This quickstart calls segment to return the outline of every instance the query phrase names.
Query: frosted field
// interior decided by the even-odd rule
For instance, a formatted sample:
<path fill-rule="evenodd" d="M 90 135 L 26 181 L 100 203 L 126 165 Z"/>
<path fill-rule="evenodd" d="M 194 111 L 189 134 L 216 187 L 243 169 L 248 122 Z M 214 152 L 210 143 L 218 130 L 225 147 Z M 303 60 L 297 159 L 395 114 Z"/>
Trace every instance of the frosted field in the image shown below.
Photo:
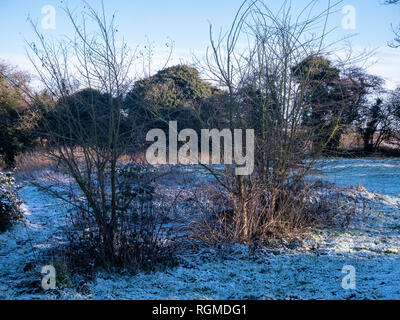
<path fill-rule="evenodd" d="M 396 158 L 394 159 L 379 159 L 375 160 L 363 159 L 334 159 L 324 160 L 319 162 L 320 168 L 324 173 L 321 177 L 342 186 L 361 184 L 370 191 L 375 191 L 375 192 L 391 196 L 400 197 L 400 159 Z"/>
<path fill-rule="evenodd" d="M 378 160 L 367 160 L 336 159 L 323 161 L 322 173 L 317 174 L 314 178 L 323 178 L 342 186 L 362 184 L 365 188 L 349 189 L 347 193 L 349 199 L 357 204 L 359 211 L 348 228 L 316 231 L 304 242 L 286 249 L 266 249 L 253 255 L 246 247 L 238 245 L 222 250 L 203 248 L 180 257 L 181 262 L 177 268 L 152 274 L 126 275 L 98 274 L 95 281 L 84 283 L 78 288 L 68 287 L 45 293 L 40 288 L 40 274 L 29 266 L 44 247 L 50 246 L 60 240 L 66 216 L 65 208 L 59 201 L 39 192 L 32 186 L 24 186 L 20 193 L 26 202 L 26 215 L 27 221 L 0 235 L 0 299 L 400 299 L 400 159 Z M 356 290 L 346 290 L 342 289 L 342 267 L 350 264 L 356 268 Z"/>

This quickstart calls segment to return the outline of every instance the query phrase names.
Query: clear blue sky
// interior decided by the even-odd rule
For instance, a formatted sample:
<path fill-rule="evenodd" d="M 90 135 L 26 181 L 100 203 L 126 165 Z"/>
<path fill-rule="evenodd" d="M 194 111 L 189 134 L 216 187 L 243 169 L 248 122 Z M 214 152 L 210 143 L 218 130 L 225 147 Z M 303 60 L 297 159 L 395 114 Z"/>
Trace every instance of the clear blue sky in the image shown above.
<path fill-rule="evenodd" d="M 170 37 L 175 43 L 175 59 L 187 58 L 190 52 L 203 52 L 208 44 L 208 27 L 211 22 L 216 28 L 228 26 L 240 4 L 243 0 L 103 0 L 108 12 L 116 12 L 119 31 L 132 46 L 144 44 L 146 35 L 160 47 Z M 370 71 L 381 75 L 400 84 L 400 73 L 398 69 L 400 53 L 400 48 L 396 50 L 388 48 L 387 44 L 393 37 L 390 26 L 391 23 L 400 23 L 400 6 L 390 6 L 382 5 L 383 0 L 344 0 L 339 9 L 346 5 L 353 5 L 356 10 L 356 30 L 345 30 L 340 28 L 343 15 L 340 11 L 331 17 L 331 25 L 339 27 L 335 37 L 357 33 L 352 42 L 355 47 L 360 48 L 380 47 L 377 55 L 378 63 L 371 67 Z M 42 30 L 45 35 L 52 35 L 68 34 L 70 29 L 64 14 L 60 7 L 64 4 L 59 0 L 0 0 L 0 59 L 4 59 L 25 69 L 31 70 L 25 57 L 24 39 L 33 39 L 31 29 L 27 21 L 28 14 L 39 23 L 44 16 L 41 12 L 44 5 L 53 5 L 56 9 L 56 30 Z M 304 6 L 309 0 L 292 0 L 294 8 Z M 77 8 L 83 4 L 81 0 L 68 0 L 70 7 Z M 279 6 L 283 2 L 279 0 L 266 0 L 273 8 Z M 100 2 L 96 0 L 88 0 L 90 4 L 96 7 Z M 328 2 L 321 0 L 321 5 Z"/>

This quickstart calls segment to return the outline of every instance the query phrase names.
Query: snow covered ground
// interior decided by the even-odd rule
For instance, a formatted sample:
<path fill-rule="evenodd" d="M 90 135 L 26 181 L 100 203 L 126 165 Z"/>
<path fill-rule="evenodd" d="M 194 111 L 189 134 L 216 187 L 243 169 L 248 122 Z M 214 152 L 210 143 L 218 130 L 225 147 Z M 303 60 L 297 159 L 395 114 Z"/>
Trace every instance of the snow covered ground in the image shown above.
<path fill-rule="evenodd" d="M 162 272 L 134 275 L 98 274 L 97 279 L 84 284 L 84 289 L 66 288 L 45 292 L 40 287 L 40 273 L 31 267 L 43 246 L 50 246 L 60 240 L 66 214 L 65 209 L 59 201 L 40 192 L 31 186 L 24 186 L 20 193 L 26 202 L 27 221 L 0 235 L 0 299 L 400 299 L 400 159 L 377 160 L 355 159 L 332 159 L 321 162 L 321 171 L 314 178 L 323 178 L 342 186 L 362 184 L 365 188 L 353 188 L 347 191 L 348 198 L 356 203 L 359 211 L 348 228 L 316 231 L 304 242 L 289 249 L 265 249 L 253 255 L 246 246 L 238 245 L 223 249 L 203 248 L 180 257 L 181 262 L 178 267 Z M 343 269 L 348 264 L 356 269 L 356 289 L 342 289 Z"/>

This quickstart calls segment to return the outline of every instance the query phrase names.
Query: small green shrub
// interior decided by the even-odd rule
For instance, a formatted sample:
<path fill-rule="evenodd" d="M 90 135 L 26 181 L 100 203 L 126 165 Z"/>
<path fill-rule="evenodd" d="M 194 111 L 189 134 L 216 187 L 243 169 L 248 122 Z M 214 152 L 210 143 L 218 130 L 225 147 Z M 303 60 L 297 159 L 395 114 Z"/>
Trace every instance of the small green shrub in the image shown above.
<path fill-rule="evenodd" d="M 0 231 L 3 231 L 14 221 L 22 219 L 23 213 L 21 206 L 23 202 L 18 194 L 18 187 L 16 183 L 15 179 L 12 173 L 4 173 L 0 172 Z"/>

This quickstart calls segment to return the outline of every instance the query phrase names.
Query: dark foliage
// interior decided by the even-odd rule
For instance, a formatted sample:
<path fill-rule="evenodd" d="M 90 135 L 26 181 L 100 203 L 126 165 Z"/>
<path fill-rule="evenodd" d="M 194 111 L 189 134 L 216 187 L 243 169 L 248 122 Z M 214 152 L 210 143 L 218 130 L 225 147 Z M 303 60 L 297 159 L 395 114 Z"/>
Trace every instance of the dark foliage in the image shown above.
<path fill-rule="evenodd" d="M 23 203 L 18 194 L 18 188 L 15 181 L 14 176 L 10 173 L 0 173 L 0 231 L 4 231 L 8 227 L 10 226 L 13 221 L 21 220 L 23 216 L 23 212 L 21 208 L 22 203 Z"/>
<path fill-rule="evenodd" d="M 189 127 L 198 130 L 201 126 L 201 107 L 203 100 L 212 97 L 210 96 L 219 91 L 201 79 L 196 69 L 185 65 L 179 65 L 162 70 L 153 76 L 134 83 L 134 87 L 127 96 L 125 106 L 130 118 L 139 119 L 138 123 L 146 123 L 146 129 L 153 128 L 166 128 L 168 125 L 168 121 L 177 121 L 180 129 Z M 212 116 L 209 112 L 208 116 Z"/>

